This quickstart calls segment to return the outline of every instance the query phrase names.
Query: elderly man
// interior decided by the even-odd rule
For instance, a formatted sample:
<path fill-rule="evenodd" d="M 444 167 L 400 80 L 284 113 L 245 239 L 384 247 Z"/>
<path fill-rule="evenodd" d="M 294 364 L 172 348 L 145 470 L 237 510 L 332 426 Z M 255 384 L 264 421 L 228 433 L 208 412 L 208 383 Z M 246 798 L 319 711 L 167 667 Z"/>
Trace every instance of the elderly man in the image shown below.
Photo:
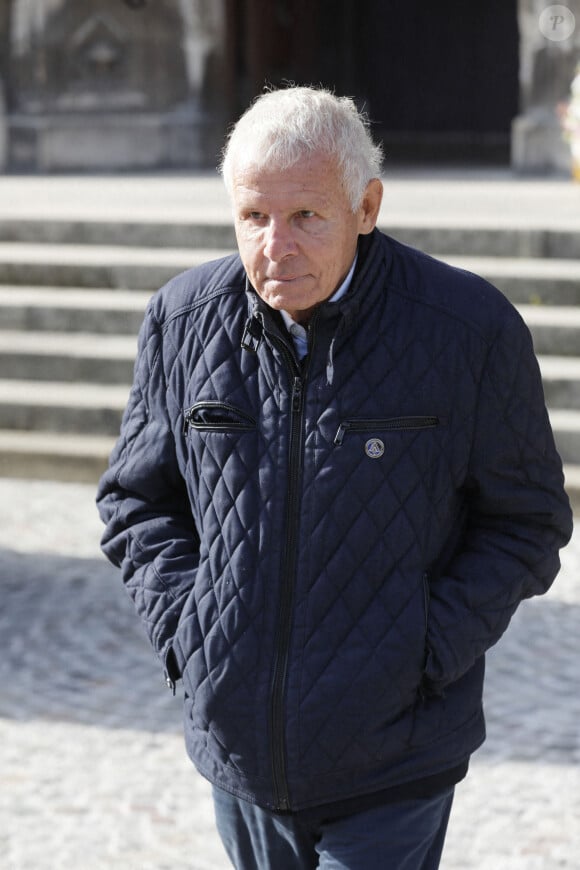
<path fill-rule="evenodd" d="M 153 297 L 142 329 L 135 378 L 120 437 L 98 491 L 106 555 L 118 565 L 172 686 L 182 678 L 187 750 L 197 769 L 213 783 L 218 828 L 234 866 L 241 868 L 348 868 L 352 870 L 431 870 L 438 867 L 455 785 L 465 776 L 470 756 L 484 740 L 482 693 L 485 653 L 500 637 L 521 600 L 546 591 L 559 569 L 558 551 L 571 535 L 571 517 L 528 331 L 512 306 L 488 283 L 396 242 L 375 229 L 381 200 L 380 153 L 352 101 L 312 88 L 290 88 L 263 94 L 234 127 L 221 169 L 232 201 L 239 253 L 184 273 Z"/>

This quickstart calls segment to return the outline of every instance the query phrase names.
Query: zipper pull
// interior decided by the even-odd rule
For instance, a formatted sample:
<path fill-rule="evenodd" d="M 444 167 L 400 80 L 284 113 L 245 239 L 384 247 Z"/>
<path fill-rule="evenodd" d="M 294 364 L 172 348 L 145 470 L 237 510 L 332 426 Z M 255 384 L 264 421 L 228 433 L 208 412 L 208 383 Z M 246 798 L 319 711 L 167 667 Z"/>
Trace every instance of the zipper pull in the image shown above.
<path fill-rule="evenodd" d="M 345 421 L 340 424 L 334 439 L 334 444 L 337 446 L 341 446 L 343 442 L 346 431 L 350 428 L 350 423 L 347 421 Z"/>
<path fill-rule="evenodd" d="M 188 432 L 189 427 L 191 423 L 193 408 L 188 408 L 190 409 L 185 410 L 183 414 L 183 435 L 186 436 Z"/>
<path fill-rule="evenodd" d="M 256 355 L 261 342 L 263 334 L 263 325 L 260 319 L 253 314 L 246 322 L 241 342 L 241 348 Z"/>
<path fill-rule="evenodd" d="M 171 692 L 173 697 L 175 697 L 176 693 L 176 685 L 172 678 L 169 676 L 167 672 L 165 672 L 165 683 L 167 687 Z"/>
<path fill-rule="evenodd" d="M 293 413 L 299 413 L 302 407 L 303 387 L 302 381 L 299 377 L 295 377 L 293 383 L 291 405 Z"/>

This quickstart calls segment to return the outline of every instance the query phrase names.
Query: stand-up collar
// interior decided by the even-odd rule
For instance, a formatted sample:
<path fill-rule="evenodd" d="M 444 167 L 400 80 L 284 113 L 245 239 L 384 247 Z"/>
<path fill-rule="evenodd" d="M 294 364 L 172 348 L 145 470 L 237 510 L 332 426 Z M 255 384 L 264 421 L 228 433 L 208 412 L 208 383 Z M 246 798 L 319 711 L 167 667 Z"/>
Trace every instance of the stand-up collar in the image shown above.
<path fill-rule="evenodd" d="M 347 290 L 342 297 L 337 300 L 332 297 L 317 308 L 318 316 L 326 319 L 341 314 L 349 323 L 356 318 L 360 309 L 376 303 L 374 290 L 379 270 L 389 268 L 390 253 L 386 238 L 379 230 L 375 229 L 372 233 L 360 236 L 354 272 Z M 248 298 L 250 316 L 263 312 L 271 312 L 270 308 L 261 298 L 246 278 L 246 290 Z"/>

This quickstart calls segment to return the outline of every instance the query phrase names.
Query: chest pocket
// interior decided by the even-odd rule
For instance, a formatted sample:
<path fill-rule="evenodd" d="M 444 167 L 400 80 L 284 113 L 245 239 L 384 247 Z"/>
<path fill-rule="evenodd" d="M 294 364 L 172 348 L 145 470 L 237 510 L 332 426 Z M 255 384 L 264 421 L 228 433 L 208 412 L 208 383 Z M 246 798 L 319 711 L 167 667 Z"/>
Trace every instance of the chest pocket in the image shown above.
<path fill-rule="evenodd" d="M 369 492 L 378 492 L 384 483 L 389 491 L 394 486 L 398 492 L 430 488 L 449 465 L 445 446 L 446 418 L 438 415 L 409 415 L 378 418 L 347 418 L 342 420 L 332 435 L 332 449 L 329 455 L 329 461 L 336 464 L 337 474 L 348 473 L 350 485 L 359 491 L 360 497 L 366 500 Z"/>
<path fill-rule="evenodd" d="M 184 434 L 187 434 L 190 429 L 209 432 L 245 432 L 254 430 L 257 424 L 255 419 L 244 411 L 230 404 L 218 401 L 206 401 L 197 403 L 184 411 Z"/>
<path fill-rule="evenodd" d="M 378 419 L 352 419 L 343 421 L 340 425 L 334 439 L 334 443 L 337 447 L 342 445 L 347 432 L 372 433 L 380 433 L 414 431 L 436 428 L 443 423 L 441 417 L 434 416 L 406 416 Z"/>
<path fill-rule="evenodd" d="M 195 492 L 194 504 L 199 512 L 195 518 L 199 529 L 210 528 L 209 536 L 214 540 L 219 530 L 234 523 L 235 529 L 227 534 L 236 538 L 240 528 L 249 528 L 251 517 L 241 515 L 242 507 L 254 506 L 260 503 L 259 486 L 259 471 L 264 453 L 264 446 L 257 420 L 248 412 L 226 402 L 215 400 L 200 401 L 183 411 L 183 430 L 186 443 L 188 468 L 187 473 L 189 482 Z"/>

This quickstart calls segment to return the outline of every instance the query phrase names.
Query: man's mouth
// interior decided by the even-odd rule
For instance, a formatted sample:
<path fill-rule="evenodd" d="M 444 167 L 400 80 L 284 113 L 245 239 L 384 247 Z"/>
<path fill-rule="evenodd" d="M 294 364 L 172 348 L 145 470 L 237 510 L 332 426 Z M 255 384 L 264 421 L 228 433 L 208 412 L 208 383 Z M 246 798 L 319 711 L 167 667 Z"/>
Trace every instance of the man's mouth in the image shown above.
<path fill-rule="evenodd" d="M 267 281 L 278 283 L 291 283 L 297 280 L 299 280 L 304 276 L 298 275 L 282 276 L 274 275 L 265 276 Z"/>

